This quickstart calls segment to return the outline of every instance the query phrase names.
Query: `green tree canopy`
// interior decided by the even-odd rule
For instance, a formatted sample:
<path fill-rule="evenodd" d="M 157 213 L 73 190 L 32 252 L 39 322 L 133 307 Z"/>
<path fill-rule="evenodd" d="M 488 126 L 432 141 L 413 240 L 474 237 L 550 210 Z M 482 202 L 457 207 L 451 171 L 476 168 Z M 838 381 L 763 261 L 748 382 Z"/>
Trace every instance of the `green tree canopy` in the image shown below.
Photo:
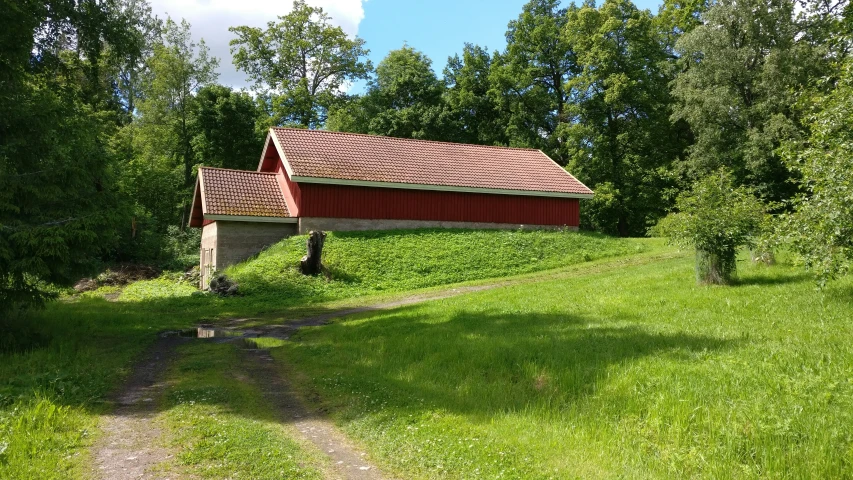
<path fill-rule="evenodd" d="M 121 57 L 139 46 L 128 41 L 105 2 L 4 1 L 0 2 L 0 28 L 4 32 L 0 41 L 0 212 L 0 312 L 16 305 L 27 305 L 50 297 L 45 288 L 48 283 L 69 284 L 91 269 L 114 246 L 121 217 L 120 201 L 115 184 L 115 158 L 108 141 L 118 122 L 116 94 L 102 67 L 108 52 Z"/>
<path fill-rule="evenodd" d="M 377 65 L 375 78 L 370 81 L 367 93 L 358 99 L 354 104 L 335 112 L 329 127 L 338 130 L 406 138 L 443 139 L 442 99 L 443 85 L 436 76 L 431 67 L 431 60 L 421 52 L 405 45 L 402 49 L 392 51 Z"/>
<path fill-rule="evenodd" d="M 686 127 L 669 121 L 671 100 L 668 84 L 671 80 L 666 65 L 668 56 L 664 42 L 649 12 L 638 10 L 629 0 L 606 0 L 599 8 L 589 5 L 569 11 L 563 34 L 564 43 L 575 52 L 575 64 L 579 70 L 565 85 L 564 90 L 571 93 L 573 101 L 564 108 L 573 122 L 563 123 L 558 131 L 565 141 L 570 171 L 594 189 L 603 188 L 607 194 L 590 202 L 584 212 L 584 221 L 595 230 L 622 235 L 641 235 L 665 213 L 669 206 L 665 193 L 675 187 L 668 171 L 687 145 Z"/>
<path fill-rule="evenodd" d="M 193 121 L 197 105 L 196 92 L 216 81 L 218 60 L 209 56 L 208 50 L 203 40 L 196 44 L 191 37 L 190 26 L 185 20 L 178 24 L 169 19 L 165 25 L 162 41 L 154 46 L 141 86 L 143 98 L 137 103 L 139 116 L 123 134 L 133 154 L 124 168 L 124 189 L 130 197 L 161 222 L 159 230 L 165 231 L 166 224 L 186 224 L 197 161 L 193 147 L 194 129 Z"/>
<path fill-rule="evenodd" d="M 191 129 L 193 133 L 192 144 L 196 163 L 216 167 L 249 170 L 254 170 L 257 166 L 259 156 L 262 149 L 266 131 L 259 131 L 255 126 L 262 112 L 249 94 L 244 92 L 235 92 L 231 88 L 219 85 L 210 85 L 200 88 L 195 97 L 197 102 L 192 116 Z"/>
<path fill-rule="evenodd" d="M 348 82 L 367 78 L 372 67 L 370 61 L 364 59 L 369 52 L 360 38 L 349 39 L 341 28 L 331 24 L 329 16 L 320 8 L 307 5 L 304 0 L 295 0 L 291 13 L 279 18 L 280 22 L 269 22 L 265 30 L 244 25 L 229 29 L 238 36 L 231 43 L 235 66 L 248 74 L 255 83 L 255 88 L 266 98 L 273 123 L 281 125 L 287 124 L 315 128 L 322 127 L 325 123 L 327 110 L 343 98 L 343 88 Z"/>
<path fill-rule="evenodd" d="M 524 6 L 519 18 L 509 23 L 506 35 L 507 43 L 506 51 L 496 57 L 491 70 L 494 97 L 502 110 L 508 112 L 506 131 L 511 145 L 540 148 L 561 164 L 566 164 L 562 143 L 557 131 L 560 124 L 573 121 L 566 108 L 574 101 L 566 87 L 567 82 L 579 72 L 574 51 L 563 34 L 568 18 L 566 9 L 561 7 L 559 0 L 532 0 Z"/>
<path fill-rule="evenodd" d="M 491 93 L 492 87 L 490 78 L 492 65 L 492 58 L 487 49 L 471 44 L 465 44 L 461 58 L 458 54 L 449 58 L 444 73 L 445 92 L 444 99 L 447 110 L 445 120 L 447 122 L 448 140 L 464 143 L 492 145 L 504 145 L 508 143 L 505 131 L 505 118 Z"/>
<path fill-rule="evenodd" d="M 678 101 L 673 118 L 688 121 L 696 141 L 690 148 L 686 171 L 693 177 L 701 176 L 724 166 L 732 170 L 738 183 L 754 186 L 761 197 L 775 201 L 790 198 L 794 193 L 790 172 L 776 151 L 781 142 L 798 135 L 798 119 L 794 108 L 796 92 L 806 87 L 818 61 L 813 54 L 810 43 L 800 38 L 794 11 L 794 2 L 790 0 L 720 0 L 703 15 L 703 24 L 683 35 L 677 45 L 685 70 L 675 79 L 673 92 Z"/>
<path fill-rule="evenodd" d="M 805 259 L 806 266 L 814 271 L 821 283 L 848 271 L 853 257 L 853 61 L 848 60 L 840 68 L 839 79 L 830 94 L 807 97 L 802 100 L 812 112 L 807 118 L 809 134 L 804 142 L 789 142 L 783 150 L 789 166 L 801 174 L 805 192 L 794 201 L 796 210 L 783 218 L 782 240 Z"/>

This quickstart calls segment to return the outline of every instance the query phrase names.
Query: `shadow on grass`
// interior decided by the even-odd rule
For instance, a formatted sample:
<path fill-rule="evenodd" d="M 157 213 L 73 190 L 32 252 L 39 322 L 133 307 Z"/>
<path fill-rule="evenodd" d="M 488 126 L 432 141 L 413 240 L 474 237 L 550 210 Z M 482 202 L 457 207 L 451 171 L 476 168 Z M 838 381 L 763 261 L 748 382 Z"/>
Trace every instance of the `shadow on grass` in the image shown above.
<path fill-rule="evenodd" d="M 789 271 L 785 272 L 780 269 L 763 269 L 767 271 L 760 269 L 752 269 L 749 274 L 740 276 L 732 284 L 732 286 L 749 286 L 756 285 L 761 286 L 782 285 L 796 283 L 812 278 L 808 273 L 800 271 Z"/>
<path fill-rule="evenodd" d="M 557 409 L 567 406 L 594 392 L 608 369 L 628 365 L 635 360 L 646 356 L 671 355 L 692 358 L 693 353 L 732 347 L 733 341 L 694 335 L 653 333 L 636 326 L 616 326 L 610 321 L 603 323 L 590 318 L 544 313 L 521 314 L 490 312 L 458 312 L 441 321 L 432 321 L 416 307 L 406 307 L 359 322 L 344 322 L 322 327 L 326 331 L 318 336 L 308 331 L 298 336 L 298 342 L 281 348 L 297 369 L 316 379 L 318 396 L 327 400 L 331 409 L 342 408 L 346 416 L 370 413 L 378 402 L 385 409 L 406 411 L 439 409 L 487 419 L 495 413 L 534 407 Z"/>

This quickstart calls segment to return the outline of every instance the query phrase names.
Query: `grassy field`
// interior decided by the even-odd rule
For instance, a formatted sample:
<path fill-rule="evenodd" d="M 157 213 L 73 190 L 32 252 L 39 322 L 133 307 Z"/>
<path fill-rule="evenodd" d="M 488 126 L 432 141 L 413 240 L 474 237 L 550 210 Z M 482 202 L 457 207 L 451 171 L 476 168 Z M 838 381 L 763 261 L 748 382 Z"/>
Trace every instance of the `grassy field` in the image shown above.
<path fill-rule="evenodd" d="M 98 416 L 112 408 L 106 399 L 158 331 L 190 327 L 202 319 L 260 315 L 258 322 L 286 321 L 308 311 L 363 304 L 446 282 L 476 282 L 490 276 L 525 275 L 517 285 L 387 311 L 350 317 L 327 326 L 303 329 L 294 342 L 263 341 L 294 382 L 380 463 L 403 478 L 853 478 L 853 279 L 844 279 L 819 292 L 798 266 L 759 267 L 740 261 L 740 283 L 730 287 L 695 286 L 690 254 L 679 255 L 654 240 L 625 241 L 572 233 L 485 232 L 417 232 L 410 238 L 396 231 L 381 234 L 330 237 L 327 254 L 334 279 L 304 279 L 294 274 L 305 238 L 286 241 L 229 272 L 245 287 L 245 297 L 223 299 L 202 294 L 166 278 L 131 285 L 115 303 L 93 295 L 62 301 L 10 325 L 22 340 L 17 350 L 0 354 L 0 478 L 85 478 L 88 447 L 97 435 Z M 200 478 L 322 478 L 323 460 L 294 440 L 287 427 L 277 423 L 256 387 L 242 376 L 235 347 L 201 342 L 182 347 L 158 416 L 177 455 L 167 470 Z M 558 272 L 534 273 L 559 266 Z M 432 251 L 443 244 L 443 256 Z"/>
<path fill-rule="evenodd" d="M 13 339 L 10 350 L 0 351 L 0 478 L 79 478 L 86 473 L 87 449 L 97 435 L 97 418 L 113 406 L 106 400 L 129 370 L 133 362 L 160 331 L 185 328 L 218 318 L 260 316 L 275 322 L 342 304 L 355 305 L 420 286 L 440 286 L 444 282 L 456 282 L 542 270 L 654 249 L 653 244 L 568 232 L 536 232 L 418 231 L 409 238 L 400 232 L 370 233 L 331 236 L 327 241 L 327 263 L 332 267 L 334 279 L 306 278 L 296 274 L 296 264 L 305 251 L 305 237 L 290 238 L 230 272 L 241 284 L 246 296 L 225 299 L 209 295 L 193 295 L 196 289 L 169 276 L 136 283 L 120 291 L 111 287 L 75 298 L 64 298 L 22 318 L 3 319 L 4 334 Z M 99 293 L 120 294 L 118 302 L 107 302 Z M 191 465 L 204 464 L 204 452 L 199 452 Z M 187 407 L 178 401 L 169 408 L 179 412 Z M 189 409 L 184 417 L 190 420 L 196 410 Z M 469 268 L 481 262 L 485 269 Z M 364 278 L 380 279 L 374 284 Z"/>
<path fill-rule="evenodd" d="M 318 395 L 342 426 L 390 466 L 412 478 L 853 478 L 853 284 L 848 279 L 818 293 L 800 270 L 783 265 L 764 269 L 741 263 L 741 282 L 733 287 L 696 287 L 689 257 L 496 290 L 378 313 L 302 332 L 296 341 L 273 350 L 275 356 L 302 373 L 307 395 Z"/>

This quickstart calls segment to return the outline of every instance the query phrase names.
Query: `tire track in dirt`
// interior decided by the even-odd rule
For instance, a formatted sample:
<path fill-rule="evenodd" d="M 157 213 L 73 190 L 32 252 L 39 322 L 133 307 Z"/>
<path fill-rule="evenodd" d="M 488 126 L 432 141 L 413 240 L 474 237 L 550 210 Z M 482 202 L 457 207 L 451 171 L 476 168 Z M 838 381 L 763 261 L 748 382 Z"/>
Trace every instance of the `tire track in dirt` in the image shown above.
<path fill-rule="evenodd" d="M 387 478 L 377 467 L 368 461 L 366 452 L 358 448 L 329 420 L 308 410 L 296 395 L 288 382 L 281 374 L 268 350 L 260 349 L 245 349 L 243 366 L 246 372 L 263 394 L 264 398 L 271 404 L 280 420 L 294 427 L 304 439 L 312 443 L 324 454 L 330 458 L 333 478 L 345 480 L 379 480 Z"/>
<path fill-rule="evenodd" d="M 118 480 L 166 478 L 153 471 L 153 467 L 171 458 L 171 453 L 159 445 L 161 430 L 151 422 L 157 412 L 157 403 L 165 388 L 163 381 L 167 368 L 175 358 L 177 346 L 189 340 L 184 338 L 160 336 L 147 350 L 140 361 L 133 367 L 132 372 L 118 395 L 114 399 L 118 407 L 101 421 L 100 429 L 102 434 L 93 447 L 94 472 L 92 476 L 105 480 Z"/>

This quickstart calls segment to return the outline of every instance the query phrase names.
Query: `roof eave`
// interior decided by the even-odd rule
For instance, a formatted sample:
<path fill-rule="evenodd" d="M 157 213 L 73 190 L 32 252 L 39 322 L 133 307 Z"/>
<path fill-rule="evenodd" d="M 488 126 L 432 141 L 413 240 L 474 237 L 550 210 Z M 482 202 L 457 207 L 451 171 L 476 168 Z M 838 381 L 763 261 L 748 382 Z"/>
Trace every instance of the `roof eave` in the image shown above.
<path fill-rule="evenodd" d="M 366 181 L 321 177 L 291 176 L 291 180 L 298 183 L 305 183 L 382 188 L 390 188 L 416 190 L 437 191 L 468 193 L 480 193 L 504 195 L 583 199 L 592 199 L 594 194 L 590 189 L 590 193 L 579 193 L 544 191 L 500 189 L 472 187 L 403 183 Z"/>

